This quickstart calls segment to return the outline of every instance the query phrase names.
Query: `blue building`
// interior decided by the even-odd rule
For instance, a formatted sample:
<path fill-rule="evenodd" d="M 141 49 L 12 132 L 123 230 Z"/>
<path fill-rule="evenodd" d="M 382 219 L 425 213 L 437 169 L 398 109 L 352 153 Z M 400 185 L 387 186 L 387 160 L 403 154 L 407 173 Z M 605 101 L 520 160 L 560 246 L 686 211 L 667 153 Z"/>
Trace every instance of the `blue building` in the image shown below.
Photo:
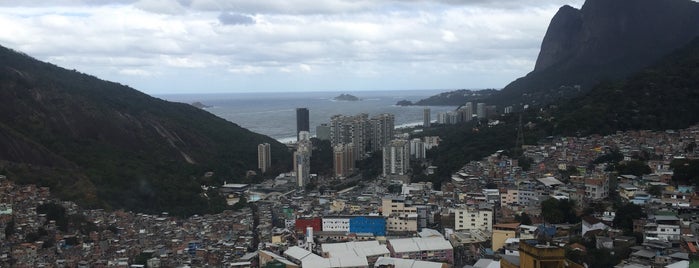
<path fill-rule="evenodd" d="M 386 232 L 386 218 L 379 216 L 359 216 L 350 218 L 349 227 L 351 233 L 371 233 L 376 236 L 385 236 Z"/>

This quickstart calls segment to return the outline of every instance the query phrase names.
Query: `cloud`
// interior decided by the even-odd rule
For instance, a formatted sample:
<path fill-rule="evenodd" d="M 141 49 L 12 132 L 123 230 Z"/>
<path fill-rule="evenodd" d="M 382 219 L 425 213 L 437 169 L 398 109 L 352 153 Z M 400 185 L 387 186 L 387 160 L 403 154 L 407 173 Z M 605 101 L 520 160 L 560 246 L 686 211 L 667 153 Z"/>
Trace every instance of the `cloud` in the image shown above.
<path fill-rule="evenodd" d="M 449 43 L 453 43 L 458 41 L 458 39 L 454 33 L 454 32 L 446 30 L 442 30 L 442 40 Z"/>
<path fill-rule="evenodd" d="M 255 19 L 250 16 L 247 15 L 230 12 L 222 12 L 218 17 L 219 22 L 220 22 L 225 25 L 248 25 L 255 24 Z"/>
<path fill-rule="evenodd" d="M 130 76 L 134 76 L 149 77 L 154 75 L 154 74 L 146 70 L 140 69 L 123 69 L 118 71 L 121 74 Z"/>
<path fill-rule="evenodd" d="M 176 1 L 164 0 L 140 0 L 134 4 L 134 6 L 145 11 L 155 13 L 172 15 L 179 14 L 186 12 L 185 8 Z"/>
<path fill-rule="evenodd" d="M 43 60 L 49 60 L 61 66 L 128 83 L 147 92 L 162 90 L 185 90 L 186 85 L 205 83 L 221 90 L 235 90 L 239 87 L 272 88 L 275 83 L 281 88 L 293 88 L 295 82 L 302 83 L 304 89 L 345 87 L 340 84 L 396 89 L 408 83 L 417 86 L 451 84 L 455 87 L 471 87 L 490 83 L 487 87 L 499 87 L 531 70 L 548 23 L 561 4 L 576 4 L 581 1 L 530 0 L 497 2 L 481 0 L 469 1 L 328 0 L 319 2 L 314 0 L 264 1 L 254 0 L 199 0 L 81 1 L 77 0 L 37 1 L 20 1 L 22 6 L 13 6 L 17 1 L 0 1 L 0 44 L 16 49 Z M 366 80 L 362 84 L 353 80 Z"/>
<path fill-rule="evenodd" d="M 312 70 L 311 66 L 310 66 L 306 64 L 299 64 L 299 69 L 303 72 L 307 73 L 312 71 Z"/>
<path fill-rule="evenodd" d="M 229 68 L 228 71 L 235 74 L 254 75 L 256 75 L 261 74 L 266 72 L 265 68 L 257 66 L 245 65 L 244 66 L 240 66 L 234 67 Z"/>

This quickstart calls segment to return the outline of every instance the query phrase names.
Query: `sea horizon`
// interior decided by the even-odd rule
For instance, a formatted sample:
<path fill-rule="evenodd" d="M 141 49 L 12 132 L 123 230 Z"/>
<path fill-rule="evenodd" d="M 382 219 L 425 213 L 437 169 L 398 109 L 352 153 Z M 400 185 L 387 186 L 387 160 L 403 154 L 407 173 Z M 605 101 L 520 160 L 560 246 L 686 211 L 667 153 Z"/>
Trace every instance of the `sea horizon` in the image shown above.
<path fill-rule="evenodd" d="M 390 113 L 395 115 L 395 128 L 419 125 L 423 122 L 423 108 L 430 108 L 432 121 L 437 118 L 438 113 L 453 110 L 456 106 L 397 106 L 396 103 L 401 100 L 415 101 L 444 92 L 443 90 L 388 90 L 384 91 L 314 91 L 292 92 L 242 92 L 220 93 L 185 93 L 158 95 L 154 96 L 170 101 L 188 103 L 199 102 L 209 107 L 203 109 L 209 112 L 252 131 L 269 136 L 283 143 L 296 141 L 296 127 L 295 108 L 308 108 L 310 113 L 310 133 L 315 137 L 315 128 L 322 123 L 329 123 L 331 116 L 336 114 L 351 115 L 362 113 L 367 113 L 370 117 L 382 113 Z M 349 94 L 359 97 L 361 101 L 337 101 L 332 99 L 341 94 Z"/>

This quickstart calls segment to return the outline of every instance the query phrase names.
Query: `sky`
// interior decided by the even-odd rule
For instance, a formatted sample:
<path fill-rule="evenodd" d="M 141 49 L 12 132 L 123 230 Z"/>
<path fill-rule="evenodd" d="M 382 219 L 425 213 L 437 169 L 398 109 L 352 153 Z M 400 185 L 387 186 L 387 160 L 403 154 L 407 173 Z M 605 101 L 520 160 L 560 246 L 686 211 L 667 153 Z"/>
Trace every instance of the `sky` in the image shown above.
<path fill-rule="evenodd" d="M 21 51 L 40 60 L 127 85 L 150 94 L 257 92 L 398 90 L 421 89 L 462 89 L 501 88 L 533 69 L 541 42 L 551 19 L 557 10 L 565 4 L 579 8 L 583 0 L 51 0 L 0 0 L 0 45 Z"/>

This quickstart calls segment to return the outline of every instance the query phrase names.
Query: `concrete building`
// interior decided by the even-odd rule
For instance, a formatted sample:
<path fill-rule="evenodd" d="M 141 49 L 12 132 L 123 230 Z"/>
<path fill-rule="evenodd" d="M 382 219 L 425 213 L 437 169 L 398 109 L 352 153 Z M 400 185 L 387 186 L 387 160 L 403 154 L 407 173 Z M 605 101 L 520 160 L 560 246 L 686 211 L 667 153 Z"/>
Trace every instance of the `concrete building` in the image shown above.
<path fill-rule="evenodd" d="M 296 122 L 297 128 L 296 132 L 297 136 L 297 140 L 301 140 L 300 139 L 298 135 L 302 131 L 310 132 L 310 127 L 309 110 L 306 108 L 297 108 L 296 111 Z"/>
<path fill-rule="evenodd" d="M 266 173 L 267 171 L 271 166 L 271 153 L 270 148 L 271 148 L 269 143 L 258 144 L 258 167 L 262 173 Z"/>
<path fill-rule="evenodd" d="M 431 111 L 429 108 L 425 108 L 423 111 L 423 127 L 425 128 L 429 128 L 431 125 Z"/>
<path fill-rule="evenodd" d="M 465 206 L 458 208 L 454 209 L 455 221 L 455 230 L 473 230 L 490 231 L 492 230 L 493 214 L 492 208 L 484 206 L 478 207 L 472 207 Z"/>
<path fill-rule="evenodd" d="M 472 120 L 473 116 L 473 107 L 472 102 L 467 102 L 467 103 L 458 109 L 459 117 L 461 122 L 469 122 Z"/>
<path fill-rule="evenodd" d="M 503 224 L 497 224 L 493 226 L 492 235 L 492 251 L 496 251 L 503 247 L 509 238 L 515 238 L 518 229 L 520 224 L 518 223 L 507 223 Z"/>
<path fill-rule="evenodd" d="M 369 135 L 370 122 L 367 114 L 363 113 L 353 116 L 335 115 L 331 117 L 330 130 L 330 134 L 331 144 L 333 147 L 343 143 L 346 146 L 351 143 L 354 149 L 354 160 L 364 159 L 366 155 L 367 149 L 370 142 Z"/>
<path fill-rule="evenodd" d="M 370 233 L 376 236 L 385 236 L 386 232 L 386 220 L 384 217 L 376 216 L 357 216 L 355 217 L 351 217 L 349 224 L 351 233 Z"/>
<path fill-rule="evenodd" d="M 585 178 L 585 194 L 586 198 L 593 200 L 599 200 L 608 197 L 609 193 L 609 180 L 605 177 L 601 177 L 597 178 Z"/>
<path fill-rule="evenodd" d="M 486 104 L 484 103 L 477 103 L 476 110 L 476 112 L 478 119 L 482 119 L 486 118 Z"/>
<path fill-rule="evenodd" d="M 375 116 L 370 119 L 370 151 L 373 152 L 381 150 L 386 145 L 393 139 L 394 134 L 395 122 L 395 118 L 393 114 L 384 113 Z"/>
<path fill-rule="evenodd" d="M 388 197 L 382 198 L 382 212 L 384 217 L 386 217 L 386 230 L 392 232 L 418 231 L 418 206 L 413 206 L 401 196 L 402 197 Z"/>
<path fill-rule="evenodd" d="M 393 140 L 387 145 L 383 148 L 383 176 L 386 177 L 395 176 L 401 178 L 407 176 L 409 168 L 410 162 L 410 155 L 409 157 L 410 150 L 408 141 L 404 140 Z"/>
<path fill-rule="evenodd" d="M 387 247 L 391 253 L 391 257 L 396 258 L 419 260 L 437 262 L 444 262 L 450 264 L 454 264 L 453 248 L 450 242 L 442 237 L 430 237 L 426 238 L 418 237 L 412 238 L 390 239 L 387 242 Z"/>
<path fill-rule="evenodd" d="M 350 232 L 350 218 L 348 217 L 323 217 L 322 220 L 322 230 L 328 232 L 326 231 L 339 232 Z"/>
<path fill-rule="evenodd" d="M 324 140 L 329 141 L 331 136 L 330 133 L 330 127 L 328 124 L 324 123 L 322 123 L 322 124 L 316 127 L 316 138 L 320 140 Z"/>
<path fill-rule="evenodd" d="M 410 141 L 410 156 L 416 159 L 425 159 L 426 157 L 426 147 L 424 142 L 420 139 L 419 138 L 415 138 Z"/>
<path fill-rule="evenodd" d="M 354 152 L 354 147 L 351 143 L 346 145 L 340 144 L 334 146 L 333 151 L 333 160 L 334 176 L 338 178 L 344 178 L 349 176 L 353 172 L 354 168 L 355 159 Z"/>
<path fill-rule="evenodd" d="M 302 131 L 298 133 L 300 139 L 297 145 L 297 149 L 294 153 L 293 157 L 294 171 L 297 181 L 297 187 L 303 188 L 309 183 L 310 177 L 310 159 L 311 155 L 312 147 L 311 143 L 309 139 L 311 134 L 306 131 Z"/>
<path fill-rule="evenodd" d="M 554 268 L 563 268 L 567 267 L 572 268 L 583 268 L 583 266 L 570 261 L 565 258 L 565 249 L 561 247 L 540 244 L 536 244 L 536 241 L 533 240 L 519 241 L 519 256 L 507 255 L 503 256 L 500 263 L 500 267 L 505 268 L 513 268 L 517 267 L 528 268 L 537 268 L 541 267 Z"/>

